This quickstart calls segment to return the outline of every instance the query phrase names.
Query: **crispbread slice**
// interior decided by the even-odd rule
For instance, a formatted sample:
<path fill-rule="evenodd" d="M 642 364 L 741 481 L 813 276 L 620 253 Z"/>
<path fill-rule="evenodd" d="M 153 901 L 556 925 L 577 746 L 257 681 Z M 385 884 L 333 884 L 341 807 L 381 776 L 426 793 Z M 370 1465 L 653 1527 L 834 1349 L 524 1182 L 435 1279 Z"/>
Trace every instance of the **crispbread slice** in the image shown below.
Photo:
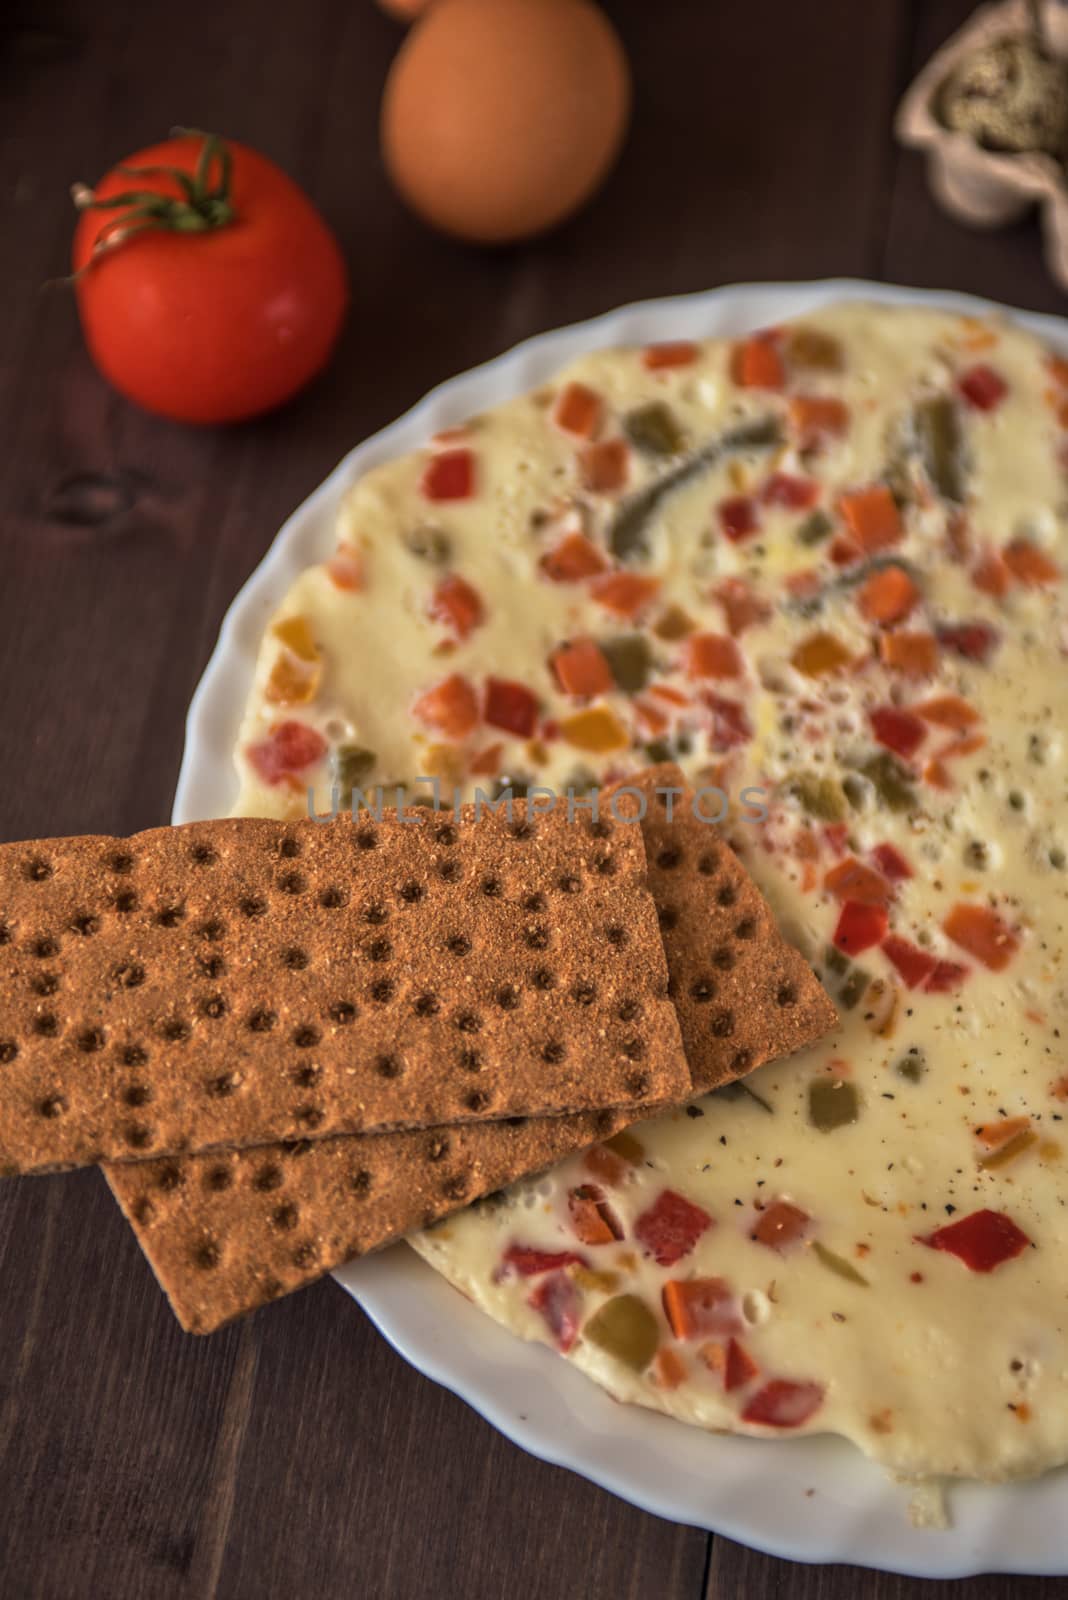
<path fill-rule="evenodd" d="M 702 819 L 702 807 L 694 807 L 694 792 L 677 766 L 662 763 L 614 786 L 604 796 L 636 789 L 647 802 L 641 824 L 648 864 L 648 881 L 656 906 L 670 977 L 670 992 L 677 1011 L 695 1092 L 707 1092 L 818 1040 L 838 1024 L 835 1008 L 804 958 L 784 939 L 763 896 L 717 827 Z"/>
<path fill-rule="evenodd" d="M 149 831 L 126 841 L 94 836 L 0 848 L 0 1170 L 15 1172 L 277 1140 L 631 1105 L 683 1096 L 690 1085 L 645 871 L 641 829 L 630 823 L 527 813 L 522 801 L 493 814 L 466 807 L 458 819 L 425 810 L 333 822 L 234 819 Z"/>
<path fill-rule="evenodd" d="M 229 1320 L 308 1283 L 345 1261 L 374 1249 L 618 1131 L 634 1118 L 635 1112 L 603 1111 L 575 1115 L 307 1141 L 105 1167 L 106 1178 L 184 1329 L 208 1333 Z"/>

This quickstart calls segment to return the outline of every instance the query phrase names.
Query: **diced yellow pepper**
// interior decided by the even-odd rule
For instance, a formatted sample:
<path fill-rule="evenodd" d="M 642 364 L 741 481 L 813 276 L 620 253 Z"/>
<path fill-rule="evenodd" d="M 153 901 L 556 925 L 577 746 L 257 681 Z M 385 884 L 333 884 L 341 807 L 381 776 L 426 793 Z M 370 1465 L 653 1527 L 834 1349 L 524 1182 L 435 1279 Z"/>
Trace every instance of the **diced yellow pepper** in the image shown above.
<path fill-rule="evenodd" d="M 277 658 L 264 691 L 267 702 L 278 705 L 291 706 L 306 704 L 314 700 L 321 680 L 321 663 L 317 657 L 310 661 L 303 660 L 287 649 Z"/>
<path fill-rule="evenodd" d="M 605 706 L 594 706 L 567 718 L 560 725 L 561 736 L 566 743 L 588 752 L 602 754 L 626 748 L 630 742 L 628 734 L 614 713 Z"/>
<path fill-rule="evenodd" d="M 809 636 L 798 645 L 791 658 L 793 666 L 809 677 L 817 677 L 840 670 L 853 660 L 852 652 L 840 639 L 829 633 L 819 632 Z"/>
<path fill-rule="evenodd" d="M 276 623 L 272 630 L 275 637 L 303 662 L 312 663 L 318 661 L 318 651 L 307 619 L 302 616 L 292 616 Z"/>
<path fill-rule="evenodd" d="M 431 744 L 426 749 L 423 759 L 423 774 L 428 777 L 435 777 L 449 784 L 458 784 L 464 776 L 464 762 L 461 752 L 454 746 L 443 744 Z"/>

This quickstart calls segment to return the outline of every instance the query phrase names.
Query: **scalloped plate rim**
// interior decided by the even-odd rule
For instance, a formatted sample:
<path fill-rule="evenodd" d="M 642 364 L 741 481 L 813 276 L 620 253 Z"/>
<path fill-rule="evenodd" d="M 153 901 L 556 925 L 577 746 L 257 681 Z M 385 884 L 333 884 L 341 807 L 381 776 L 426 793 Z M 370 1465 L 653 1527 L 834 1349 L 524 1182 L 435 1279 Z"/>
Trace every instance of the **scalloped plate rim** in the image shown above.
<path fill-rule="evenodd" d="M 1024 1483 L 951 1486 L 953 1525 L 946 1531 L 916 1529 L 907 1520 L 908 1493 L 844 1440 L 815 1435 L 784 1441 L 712 1435 L 639 1407 L 623 1406 L 543 1346 L 521 1342 L 469 1303 L 409 1249 L 398 1246 L 334 1273 L 396 1350 L 418 1370 L 458 1395 L 516 1444 L 545 1461 L 573 1470 L 642 1509 L 741 1541 L 774 1556 L 809 1562 L 848 1562 L 917 1577 L 950 1578 L 991 1571 L 1056 1576 L 1068 1572 L 1068 1534 L 1055 1514 L 1067 1469 Z M 533 337 L 473 369 L 439 384 L 407 412 L 353 449 L 291 515 L 234 599 L 190 705 L 172 816 L 174 823 L 227 814 L 237 791 L 232 755 L 265 621 L 298 574 L 333 548 L 334 513 L 346 488 L 371 466 L 418 445 L 430 433 L 542 382 L 574 355 L 608 345 L 741 332 L 839 300 L 869 299 L 957 310 L 965 314 L 1006 313 L 1068 355 L 1068 322 L 953 291 L 928 291 L 851 278 L 746 284 L 639 302 Z"/>

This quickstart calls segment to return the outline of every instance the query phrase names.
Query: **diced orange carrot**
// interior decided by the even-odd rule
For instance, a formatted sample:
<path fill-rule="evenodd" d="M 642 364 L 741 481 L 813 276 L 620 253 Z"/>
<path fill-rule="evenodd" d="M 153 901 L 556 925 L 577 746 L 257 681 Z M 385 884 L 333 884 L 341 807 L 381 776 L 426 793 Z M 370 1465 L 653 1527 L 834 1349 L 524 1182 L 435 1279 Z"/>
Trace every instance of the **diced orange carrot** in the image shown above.
<path fill-rule="evenodd" d="M 950 910 L 943 923 L 944 932 L 951 940 L 991 970 L 1000 971 L 1007 967 L 1019 947 L 1019 936 L 994 910 L 981 905 L 959 902 Z"/>
<path fill-rule="evenodd" d="M 596 642 L 588 638 L 581 638 L 562 643 L 551 656 L 551 666 L 559 687 L 567 694 L 581 696 L 593 696 L 611 691 L 614 681 L 608 661 Z"/>
<path fill-rule="evenodd" d="M 1002 555 L 1005 566 L 1017 581 L 1027 586 L 1041 586 L 1057 581 L 1060 576 L 1060 569 L 1038 546 L 1025 539 L 1016 539 L 1004 548 Z"/>
<path fill-rule="evenodd" d="M 1000 553 L 989 550 L 972 572 L 972 582 L 980 591 L 996 598 L 1004 597 L 1011 585 L 1012 575 L 1008 566 Z"/>
<path fill-rule="evenodd" d="M 1050 1087 L 1050 1092 L 1053 1097 L 1061 1101 L 1068 1100 L 1068 1075 L 1065 1075 L 1055 1081 Z"/>
<path fill-rule="evenodd" d="M 810 677 L 818 677 L 841 670 L 853 661 L 852 653 L 846 644 L 835 636 L 825 632 L 817 632 L 804 639 L 795 649 L 790 660 L 797 670 Z"/>
<path fill-rule="evenodd" d="M 614 1242 L 622 1237 L 622 1228 L 607 1203 L 601 1191 L 593 1185 L 582 1185 L 569 1191 L 568 1198 L 568 1209 L 573 1230 L 581 1242 L 591 1246 Z"/>
<path fill-rule="evenodd" d="M 736 577 L 727 577 L 711 593 L 723 608 L 728 629 L 731 634 L 737 636 L 743 633 L 747 627 L 761 623 L 769 619 L 772 614 L 772 607 L 770 603 L 755 593 L 743 579 Z"/>
<path fill-rule="evenodd" d="M 457 574 L 451 572 L 439 581 L 428 602 L 428 614 L 431 619 L 447 626 L 455 639 L 463 641 L 484 620 L 485 612 L 480 595 L 466 580 Z"/>
<path fill-rule="evenodd" d="M 495 744 L 485 748 L 471 761 L 469 770 L 472 776 L 495 776 L 500 772 L 503 755 L 503 744 Z"/>
<path fill-rule="evenodd" d="M 1047 368 L 1055 384 L 1062 388 L 1068 388 L 1068 359 L 1051 354 L 1047 358 Z"/>
<path fill-rule="evenodd" d="M 552 420 L 558 428 L 574 436 L 591 440 L 596 433 L 601 419 L 603 408 L 600 396 L 586 385 L 578 382 L 568 382 L 558 395 L 552 413 Z"/>
<path fill-rule="evenodd" d="M 586 446 L 579 455 L 584 487 L 593 493 L 613 493 L 622 488 L 627 481 L 629 462 L 629 448 L 623 439 L 611 439 Z"/>
<path fill-rule="evenodd" d="M 984 748 L 987 742 L 986 736 L 982 734 L 974 734 L 964 737 L 958 737 L 950 741 L 934 753 L 936 758 L 945 759 L 960 757 L 975 753 Z"/>
<path fill-rule="evenodd" d="M 778 1250 L 796 1243 L 802 1239 L 811 1221 L 811 1217 L 801 1209 L 784 1200 L 776 1200 L 766 1207 L 759 1217 L 751 1234 L 752 1238 L 770 1248 Z"/>
<path fill-rule="evenodd" d="M 933 675 L 937 668 L 939 660 L 939 648 L 937 640 L 933 634 L 916 632 L 886 633 L 880 637 L 880 654 L 886 666 L 909 677 L 919 678 Z"/>
<path fill-rule="evenodd" d="M 675 341 L 658 343 L 647 346 L 642 353 L 642 362 L 647 370 L 653 371 L 691 364 L 698 356 L 698 345 L 688 341 Z"/>
<path fill-rule="evenodd" d="M 670 724 L 668 716 L 648 700 L 635 700 L 634 709 L 637 720 L 643 732 L 654 738 L 665 732 Z"/>
<path fill-rule="evenodd" d="M 618 615 L 630 618 L 636 616 L 654 601 L 659 591 L 660 579 L 627 572 L 611 572 L 594 579 L 590 587 L 591 596 L 601 605 Z"/>
<path fill-rule="evenodd" d="M 718 1341 L 707 1341 L 697 1348 L 697 1355 L 708 1369 L 714 1373 L 721 1374 L 725 1373 L 727 1354 L 726 1346 Z"/>
<path fill-rule="evenodd" d="M 924 783 L 934 788 L 944 791 L 950 791 L 954 789 L 955 785 L 952 775 L 941 758 L 935 757 L 924 764 L 921 775 Z"/>
<path fill-rule="evenodd" d="M 963 733 L 980 721 L 980 714 L 965 700 L 955 693 L 932 697 L 909 708 L 926 721 Z"/>
<path fill-rule="evenodd" d="M 458 674 L 454 674 L 423 693 L 413 704 L 413 715 L 447 739 L 464 739 L 478 723 L 478 701 L 474 688 L 467 679 Z"/>
<path fill-rule="evenodd" d="M 791 399 L 789 406 L 790 419 L 799 436 L 802 447 L 813 447 L 828 439 L 842 436 L 848 429 L 850 418 L 849 408 L 839 399 L 827 397 L 798 395 Z"/>
<path fill-rule="evenodd" d="M 736 643 L 730 636 L 707 633 L 690 635 L 685 644 L 685 660 L 687 675 L 691 678 L 736 678 L 742 676 L 744 669 L 743 659 Z"/>
<path fill-rule="evenodd" d="M 723 1377 L 724 1390 L 730 1392 L 745 1385 L 758 1375 L 760 1368 L 738 1340 L 732 1337 L 728 1342 Z"/>
<path fill-rule="evenodd" d="M 863 617 L 882 626 L 904 621 L 920 598 L 919 590 L 907 572 L 900 567 L 892 566 L 871 574 L 857 592 L 857 605 Z"/>
<path fill-rule="evenodd" d="M 577 582 L 604 572 L 608 564 L 607 559 L 600 549 L 582 534 L 575 532 L 567 535 L 542 557 L 540 565 L 544 575 L 554 582 Z"/>
<path fill-rule="evenodd" d="M 731 372 L 734 380 L 740 387 L 780 390 L 785 386 L 785 370 L 776 342 L 767 335 L 756 335 L 736 345 L 732 353 Z"/>
<path fill-rule="evenodd" d="M 585 709 L 564 719 L 559 726 L 560 736 L 565 742 L 590 753 L 603 754 L 626 748 L 631 743 L 627 731 L 611 709 L 603 704 Z"/>
<path fill-rule="evenodd" d="M 839 900 L 851 900 L 870 905 L 885 905 L 892 897 L 892 888 L 882 874 L 862 863 L 855 856 L 847 856 L 824 876 L 824 887 Z"/>
<path fill-rule="evenodd" d="M 667 703 L 681 708 L 691 705 L 690 697 L 669 685 L 653 684 L 650 688 L 649 692 Z"/>
<path fill-rule="evenodd" d="M 979 1126 L 975 1131 L 977 1139 L 988 1149 L 995 1149 L 1006 1143 L 1020 1132 L 1027 1131 L 1031 1126 L 1029 1116 L 1018 1116 L 1010 1118 L 1004 1118 L 997 1121 Z"/>
<path fill-rule="evenodd" d="M 681 1356 L 669 1346 L 663 1346 L 658 1350 L 654 1359 L 654 1378 L 659 1387 L 667 1389 L 677 1388 L 686 1378 L 687 1371 Z"/>
<path fill-rule="evenodd" d="M 840 512 L 854 540 L 861 550 L 870 554 L 899 543 L 904 536 L 899 509 L 888 487 L 882 484 L 876 484 L 841 496 L 838 504 Z"/>

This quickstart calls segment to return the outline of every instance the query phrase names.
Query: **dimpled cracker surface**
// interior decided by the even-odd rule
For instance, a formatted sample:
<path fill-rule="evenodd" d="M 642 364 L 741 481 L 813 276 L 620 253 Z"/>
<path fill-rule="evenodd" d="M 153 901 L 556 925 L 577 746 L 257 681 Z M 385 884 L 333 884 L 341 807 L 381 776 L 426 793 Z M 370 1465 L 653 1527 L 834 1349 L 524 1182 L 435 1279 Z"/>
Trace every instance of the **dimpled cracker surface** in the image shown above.
<path fill-rule="evenodd" d="M 511 814 L 393 814 L 327 823 L 234 819 L 153 830 L 126 840 L 93 837 L 0 846 L 0 1169 L 13 1172 L 290 1139 L 678 1099 L 690 1086 L 646 873 L 640 827 L 554 813 L 528 819 L 521 801 Z"/>
<path fill-rule="evenodd" d="M 620 1130 L 636 1113 L 603 1111 L 560 1117 L 469 1124 L 417 1131 L 342 1137 L 106 1166 L 107 1178 L 183 1328 L 206 1334 L 230 1319 L 300 1287 L 351 1258 L 362 1255 Z"/>
<path fill-rule="evenodd" d="M 667 764 L 650 768 L 616 786 L 618 792 L 638 790 L 647 802 L 641 825 L 647 856 L 649 886 L 655 902 L 670 975 L 670 986 L 696 1092 L 709 1091 L 818 1040 L 838 1024 L 834 1006 L 804 958 L 781 935 L 765 899 L 717 827 L 694 814 L 694 793 L 677 767 Z M 665 790 L 676 791 L 669 805 Z"/>

